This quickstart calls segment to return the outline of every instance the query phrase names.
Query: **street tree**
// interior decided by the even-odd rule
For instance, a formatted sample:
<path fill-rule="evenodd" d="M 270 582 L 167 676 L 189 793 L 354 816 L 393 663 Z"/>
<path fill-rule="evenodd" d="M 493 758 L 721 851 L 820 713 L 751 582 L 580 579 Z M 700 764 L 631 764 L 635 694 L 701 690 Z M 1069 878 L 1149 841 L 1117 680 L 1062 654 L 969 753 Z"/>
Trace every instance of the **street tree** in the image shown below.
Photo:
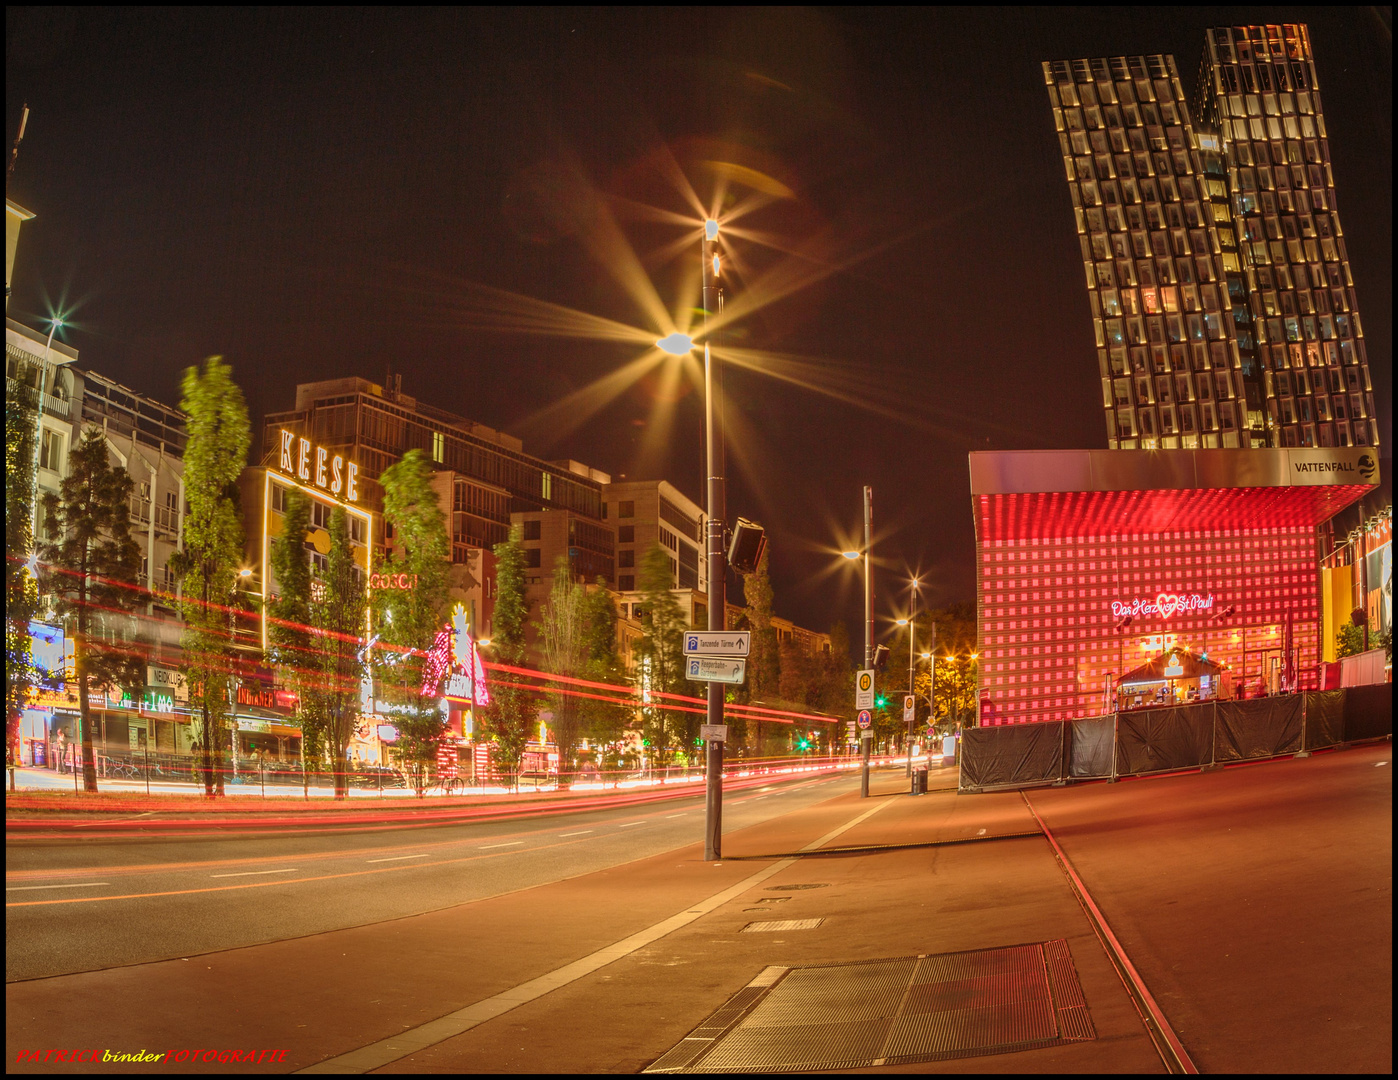
<path fill-rule="evenodd" d="M 181 641 L 185 659 L 193 735 L 202 751 L 200 771 L 207 798 L 222 792 L 223 774 L 222 754 L 229 727 L 235 682 L 234 615 L 243 543 L 243 526 L 237 482 L 252 438 L 244 395 L 232 378 L 232 368 L 217 355 L 183 372 L 181 409 L 189 416 L 184 460 L 185 514 L 183 521 L 183 549 L 171 557 L 171 566 L 180 583 L 180 606 L 185 625 Z"/>
<path fill-rule="evenodd" d="M 330 544 L 326 566 L 312 584 L 310 606 L 310 623 L 314 630 L 314 684 L 308 689 L 314 713 L 330 756 L 336 799 L 348 797 L 348 748 L 358 721 L 363 666 L 361 654 L 366 608 L 365 583 L 354 562 L 346 511 L 338 506 L 332 511 L 328 524 Z"/>
<path fill-rule="evenodd" d="M 650 695 L 650 704 L 643 709 L 643 741 L 648 743 L 657 762 L 667 765 L 677 748 L 692 749 L 698 721 L 687 723 L 686 718 L 695 715 L 676 712 L 665 707 L 667 699 L 659 695 L 684 693 L 685 687 L 682 636 L 686 623 L 683 612 L 671 591 L 672 569 L 667 551 L 657 542 L 641 558 L 638 583 L 642 598 L 642 636 L 637 647 L 641 677 Z"/>
<path fill-rule="evenodd" d="M 139 598 L 140 552 L 130 533 L 129 504 L 133 484 L 125 470 L 111 464 L 103 431 L 90 427 L 69 457 L 69 474 L 62 482 L 59 494 L 46 494 L 42 503 L 52 541 L 42 544 L 40 555 L 45 564 L 45 590 L 55 598 L 59 614 L 64 618 L 74 641 L 74 675 L 79 702 L 84 789 L 93 793 L 97 788 L 90 714 L 90 693 L 123 688 L 138 694 L 144 683 L 143 659 L 130 646 L 131 629 L 123 615 L 134 610 Z"/>
<path fill-rule="evenodd" d="M 37 581 L 28 563 L 34 551 L 34 525 L 32 514 L 37 393 L 32 383 L 37 371 L 35 365 L 24 363 L 19 366 L 6 398 L 5 414 L 6 634 L 5 691 L 7 764 L 12 768 L 18 764 L 17 753 L 20 717 L 39 678 L 32 662 L 30 624 L 40 608 Z M 9 774 L 13 789 L 14 771 Z"/>
<path fill-rule="evenodd" d="M 587 616 L 587 592 L 585 586 L 574 581 L 567 556 L 560 556 L 554 571 L 550 595 L 541 606 L 538 627 L 544 670 L 571 679 L 583 676 L 588 661 Z M 559 751 L 559 787 L 568 786 L 575 767 L 582 717 L 579 698 L 573 693 L 574 687 L 558 681 L 549 700 L 553 718 L 551 725 Z"/>
<path fill-rule="evenodd" d="M 269 554 L 271 577 L 265 609 L 272 666 L 285 686 L 296 694 L 298 718 L 302 733 L 303 793 L 308 796 L 310 768 L 319 758 L 321 728 L 311 692 L 317 677 L 317 657 L 312 644 L 311 609 L 311 568 L 305 542 L 310 526 L 310 499 L 296 488 L 288 488 L 283 495 L 283 513 L 280 532 L 272 539 Z"/>
<path fill-rule="evenodd" d="M 777 634 L 772 625 L 774 596 L 769 573 L 769 546 L 765 548 L 755 572 L 743 575 L 743 587 L 748 624 L 752 635 L 747 666 L 747 683 L 749 699 L 753 701 L 768 701 L 781 695 L 781 660 Z"/>
<path fill-rule="evenodd" d="M 517 524 L 511 529 L 508 539 L 493 548 L 496 561 L 496 590 L 491 639 L 491 655 L 499 664 L 522 667 L 525 659 L 525 633 L 529 607 L 526 593 L 524 548 L 521 542 L 522 530 Z M 501 679 L 491 690 L 491 703 L 481 713 L 481 728 L 494 745 L 501 770 L 517 784 L 520 761 L 537 713 L 535 693 L 516 686 L 506 686 Z"/>
<path fill-rule="evenodd" d="M 445 624 L 448 589 L 449 542 L 444 515 L 431 482 L 432 468 L 426 453 L 414 448 L 381 474 L 380 482 L 384 490 L 384 521 L 392 531 L 392 549 L 379 568 L 388 575 L 407 574 L 416 582 L 412 589 L 377 589 L 374 594 L 375 626 L 388 648 L 381 667 L 385 703 L 400 734 L 398 743 L 404 764 L 421 798 L 430 766 L 447 731 L 447 718 L 440 709 L 440 687 L 427 661 Z"/>
<path fill-rule="evenodd" d="M 598 578 L 594 586 L 587 591 L 584 603 L 584 626 L 585 678 L 618 686 L 627 683 L 627 672 L 617 649 L 617 609 L 604 579 Z M 621 752 L 632 711 L 629 707 L 591 698 L 581 699 L 584 735 L 592 745 L 599 748 L 599 768 L 615 770 L 621 768 Z"/>

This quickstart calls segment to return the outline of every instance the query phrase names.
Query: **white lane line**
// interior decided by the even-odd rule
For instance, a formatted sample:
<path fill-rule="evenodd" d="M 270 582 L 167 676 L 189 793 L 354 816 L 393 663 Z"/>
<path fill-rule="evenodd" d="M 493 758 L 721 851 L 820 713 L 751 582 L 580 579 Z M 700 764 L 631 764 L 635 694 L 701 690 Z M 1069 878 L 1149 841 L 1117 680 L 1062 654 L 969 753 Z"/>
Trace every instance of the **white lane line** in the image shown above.
<path fill-rule="evenodd" d="M 618 826 L 620 828 L 630 827 L 638 825 L 643 825 L 648 822 L 642 821 L 634 821 L 636 822 L 623 823 Z"/>
<path fill-rule="evenodd" d="M 63 884 L 28 886 L 6 887 L 6 891 L 29 891 L 45 889 L 70 888 L 105 886 L 109 884 L 105 882 L 93 882 L 95 883 Z"/>
<path fill-rule="evenodd" d="M 572 837 L 582 835 L 586 835 L 595 831 L 590 829 L 562 834 L 557 834 L 561 837 Z"/>
<path fill-rule="evenodd" d="M 493 845 L 484 846 L 479 850 L 489 850 L 506 847 L 515 846 L 521 846 L 525 842 L 519 841 L 511 842 Z"/>
<path fill-rule="evenodd" d="M 366 860 L 366 863 L 380 863 L 392 861 L 399 861 L 424 857 L 428 857 L 428 853 L 423 853 L 419 854 L 406 855 L 394 857 L 370 860 Z"/>
<path fill-rule="evenodd" d="M 227 878 L 243 876 L 258 876 L 272 874 L 277 874 L 295 872 L 299 868 L 288 868 L 284 869 L 271 870 L 256 872 L 243 872 L 228 874 L 211 875 L 211 878 Z"/>
<path fill-rule="evenodd" d="M 379 1068 L 455 1036 L 569 984 L 680 929 L 798 862 L 795 858 L 782 859 L 685 910 L 621 940 L 545 974 L 409 1030 L 300 1070 L 300 1074 L 332 1074 L 363 1073 Z M 803 851 L 815 851 L 892 803 L 883 801 L 804 847 Z"/>
<path fill-rule="evenodd" d="M 681 817 L 686 816 L 682 813 L 680 814 L 670 815 L 666 817 L 666 820 L 670 820 Z"/>

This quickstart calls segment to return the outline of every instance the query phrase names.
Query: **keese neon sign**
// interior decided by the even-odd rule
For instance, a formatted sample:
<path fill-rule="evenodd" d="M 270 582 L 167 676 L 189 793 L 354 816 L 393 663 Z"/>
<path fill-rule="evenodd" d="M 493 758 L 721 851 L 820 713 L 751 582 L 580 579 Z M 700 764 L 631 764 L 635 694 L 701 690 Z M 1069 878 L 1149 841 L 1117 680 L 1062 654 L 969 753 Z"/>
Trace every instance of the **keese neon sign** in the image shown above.
<path fill-rule="evenodd" d="M 279 467 L 285 473 L 339 497 L 343 494 L 345 501 L 356 504 L 360 500 L 357 484 L 358 464 L 337 454 L 332 456 L 326 448 L 314 445 L 307 439 L 280 428 L 280 450 Z"/>

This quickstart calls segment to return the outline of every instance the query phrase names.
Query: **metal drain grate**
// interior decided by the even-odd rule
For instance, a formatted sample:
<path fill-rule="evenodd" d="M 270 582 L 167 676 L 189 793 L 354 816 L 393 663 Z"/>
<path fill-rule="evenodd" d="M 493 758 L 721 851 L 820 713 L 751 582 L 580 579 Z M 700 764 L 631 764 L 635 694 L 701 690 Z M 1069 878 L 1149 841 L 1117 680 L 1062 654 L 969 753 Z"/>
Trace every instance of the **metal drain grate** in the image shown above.
<path fill-rule="evenodd" d="M 796 931 L 814 929 L 821 925 L 823 918 L 814 918 L 799 920 L 780 920 L 748 923 L 741 932 L 748 933 L 782 931 Z"/>
<path fill-rule="evenodd" d="M 649 1067 L 646 1072 L 732 1072 L 807 1071 L 911 1063 L 1018 1051 L 1096 1037 L 1065 940 L 996 949 L 794 969 L 768 968 L 681 1043 Z M 746 929 L 795 928 L 792 923 L 753 923 Z"/>

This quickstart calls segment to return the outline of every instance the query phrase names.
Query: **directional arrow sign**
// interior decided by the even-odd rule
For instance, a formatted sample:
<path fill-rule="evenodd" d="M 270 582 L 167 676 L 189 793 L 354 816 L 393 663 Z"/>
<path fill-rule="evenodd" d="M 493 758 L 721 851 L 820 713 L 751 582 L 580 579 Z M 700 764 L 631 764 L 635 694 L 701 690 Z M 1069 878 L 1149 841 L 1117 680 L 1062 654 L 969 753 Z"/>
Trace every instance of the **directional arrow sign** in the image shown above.
<path fill-rule="evenodd" d="M 742 684 L 745 678 L 745 661 L 741 659 L 729 659 L 700 656 L 690 656 L 685 659 L 687 679 L 698 681 L 715 681 L 734 684 Z"/>
<path fill-rule="evenodd" d="M 686 631 L 683 636 L 683 653 L 687 656 L 696 655 L 726 657 L 745 657 L 749 655 L 751 631 Z"/>

